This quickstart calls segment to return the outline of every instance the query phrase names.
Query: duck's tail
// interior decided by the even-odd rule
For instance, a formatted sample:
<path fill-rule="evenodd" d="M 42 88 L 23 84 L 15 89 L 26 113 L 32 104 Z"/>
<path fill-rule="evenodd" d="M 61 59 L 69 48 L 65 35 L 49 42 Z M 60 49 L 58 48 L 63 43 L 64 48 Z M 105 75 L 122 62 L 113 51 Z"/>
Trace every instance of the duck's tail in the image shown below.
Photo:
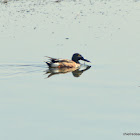
<path fill-rule="evenodd" d="M 50 67 L 51 67 L 51 63 L 46 61 L 45 63 Z"/>

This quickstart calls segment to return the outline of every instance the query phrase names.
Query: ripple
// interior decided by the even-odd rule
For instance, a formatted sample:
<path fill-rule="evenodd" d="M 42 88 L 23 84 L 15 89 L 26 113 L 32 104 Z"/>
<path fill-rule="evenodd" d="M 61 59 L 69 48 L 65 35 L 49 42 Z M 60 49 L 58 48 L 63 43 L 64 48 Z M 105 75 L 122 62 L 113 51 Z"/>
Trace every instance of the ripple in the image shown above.
<path fill-rule="evenodd" d="M 43 71 L 45 67 L 45 65 L 41 64 L 0 64 L 0 80 L 2 77 L 2 79 L 4 78 L 13 77 L 21 75 L 21 76 L 29 74 L 33 74 L 38 73 Z"/>

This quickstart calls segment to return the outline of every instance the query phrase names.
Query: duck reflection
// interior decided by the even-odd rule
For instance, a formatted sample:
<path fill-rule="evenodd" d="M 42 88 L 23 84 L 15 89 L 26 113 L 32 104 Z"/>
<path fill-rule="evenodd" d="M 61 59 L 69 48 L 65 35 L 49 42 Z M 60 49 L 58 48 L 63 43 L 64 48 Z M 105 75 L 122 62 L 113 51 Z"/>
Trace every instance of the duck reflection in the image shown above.
<path fill-rule="evenodd" d="M 85 66 L 81 68 L 83 69 L 79 68 L 81 69 L 75 68 L 48 68 L 45 73 L 45 74 L 49 74 L 47 78 L 48 78 L 55 75 L 60 74 L 65 74 L 71 72 L 73 73 L 71 74 L 75 77 L 80 77 L 82 73 L 86 71 L 92 67 L 87 65 L 86 66 L 84 65 Z"/>

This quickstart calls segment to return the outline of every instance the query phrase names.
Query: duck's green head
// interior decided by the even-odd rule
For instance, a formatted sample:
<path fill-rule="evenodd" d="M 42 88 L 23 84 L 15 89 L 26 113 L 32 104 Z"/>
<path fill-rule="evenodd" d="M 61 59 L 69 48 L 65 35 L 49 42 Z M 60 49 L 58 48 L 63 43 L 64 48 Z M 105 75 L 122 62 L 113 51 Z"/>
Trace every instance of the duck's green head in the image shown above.
<path fill-rule="evenodd" d="M 77 53 L 75 53 L 74 55 L 73 53 L 72 60 L 73 61 L 77 63 L 80 63 L 79 60 L 84 60 L 82 61 L 90 62 L 90 61 L 84 58 L 81 54 Z"/>

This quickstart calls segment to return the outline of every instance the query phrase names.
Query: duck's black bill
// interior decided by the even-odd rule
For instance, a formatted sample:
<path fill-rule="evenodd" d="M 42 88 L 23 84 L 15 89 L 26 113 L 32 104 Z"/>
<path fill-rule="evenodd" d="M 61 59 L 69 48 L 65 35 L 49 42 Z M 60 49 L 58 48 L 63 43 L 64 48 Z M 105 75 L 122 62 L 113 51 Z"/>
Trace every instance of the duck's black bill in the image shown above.
<path fill-rule="evenodd" d="M 87 62 L 91 62 L 89 60 L 82 58 L 80 59 Z"/>

